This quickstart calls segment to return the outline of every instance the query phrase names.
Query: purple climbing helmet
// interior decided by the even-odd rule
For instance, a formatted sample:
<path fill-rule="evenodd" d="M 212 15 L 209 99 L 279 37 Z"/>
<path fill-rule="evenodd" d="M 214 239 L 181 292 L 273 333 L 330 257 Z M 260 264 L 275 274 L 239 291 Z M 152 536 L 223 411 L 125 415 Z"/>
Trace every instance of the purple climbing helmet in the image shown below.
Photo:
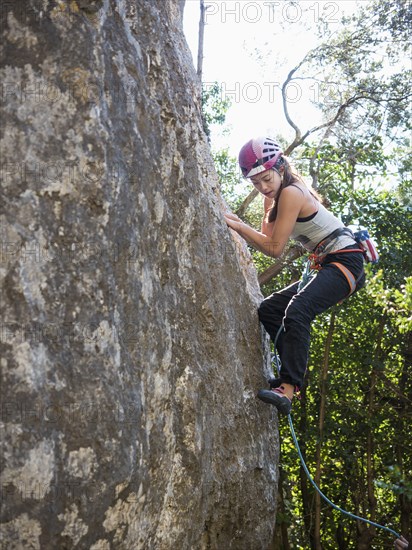
<path fill-rule="evenodd" d="M 239 164 L 244 177 L 250 177 L 273 167 L 277 168 L 276 164 L 280 165 L 280 159 L 283 153 L 280 146 L 271 138 L 263 137 L 257 137 L 247 142 L 240 151 L 239 156 Z"/>

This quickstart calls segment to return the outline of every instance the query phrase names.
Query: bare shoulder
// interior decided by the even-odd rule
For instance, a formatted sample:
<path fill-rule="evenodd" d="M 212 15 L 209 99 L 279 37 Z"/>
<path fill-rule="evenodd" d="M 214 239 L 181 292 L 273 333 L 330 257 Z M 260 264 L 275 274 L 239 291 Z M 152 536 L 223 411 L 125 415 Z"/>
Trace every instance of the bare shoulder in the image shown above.
<path fill-rule="evenodd" d="M 291 184 L 282 191 L 282 195 L 284 192 L 292 198 L 294 197 L 296 198 L 299 196 L 309 202 L 313 203 L 314 198 L 311 192 L 307 186 L 304 182 L 298 182 Z"/>
<path fill-rule="evenodd" d="M 298 191 L 304 194 L 307 190 L 307 187 L 304 182 L 300 181 L 296 181 L 292 183 L 287 187 L 284 189 L 293 189 Z"/>
<path fill-rule="evenodd" d="M 281 197 L 287 198 L 290 200 L 295 200 L 299 198 L 303 198 L 306 194 L 305 192 L 304 185 L 300 184 L 301 185 L 295 184 L 291 184 L 284 188 L 281 193 Z"/>
<path fill-rule="evenodd" d="M 299 183 L 291 185 L 283 189 L 279 202 L 279 207 L 285 207 L 288 211 L 295 210 L 297 217 L 305 217 L 317 212 L 319 206 L 304 183 Z"/>

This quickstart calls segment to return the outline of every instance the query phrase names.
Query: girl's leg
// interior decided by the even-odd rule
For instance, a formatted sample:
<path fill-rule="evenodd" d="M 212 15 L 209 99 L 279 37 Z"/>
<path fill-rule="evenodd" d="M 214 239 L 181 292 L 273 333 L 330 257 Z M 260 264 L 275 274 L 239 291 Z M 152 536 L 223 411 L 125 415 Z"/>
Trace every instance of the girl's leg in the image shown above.
<path fill-rule="evenodd" d="M 315 278 L 300 292 L 293 297 L 286 310 L 284 320 L 285 331 L 283 335 L 281 375 L 282 381 L 297 387 L 302 385 L 307 365 L 310 341 L 310 326 L 315 316 L 323 312 L 333 305 L 346 298 L 350 290 L 346 278 L 336 266 L 326 263 Z M 338 261 L 348 267 L 357 279 L 363 271 L 363 259 L 361 254 L 347 253 L 339 255 L 333 255 L 329 261 Z M 357 288 L 363 286 L 364 280 L 363 278 Z"/>
<path fill-rule="evenodd" d="M 296 295 L 299 283 L 295 283 L 275 293 L 274 293 L 262 301 L 258 309 L 259 319 L 274 342 L 281 325 L 287 308 L 292 298 Z M 281 360 L 283 356 L 283 330 L 277 339 L 277 350 Z"/>
<path fill-rule="evenodd" d="M 282 334 L 282 360 L 280 376 L 282 384 L 273 390 L 260 390 L 257 395 L 262 401 L 274 405 L 281 414 L 290 415 L 294 387 L 302 385 L 308 359 L 310 339 L 310 325 L 315 316 L 347 297 L 350 290 L 349 285 L 345 277 L 338 267 L 329 264 L 333 261 L 339 262 L 349 269 L 358 281 L 357 290 L 363 286 L 365 279 L 363 269 L 363 258 L 361 254 L 351 253 L 337 255 L 329 255 L 317 276 L 298 293 L 294 294 L 287 306 L 283 321 L 285 330 Z"/>

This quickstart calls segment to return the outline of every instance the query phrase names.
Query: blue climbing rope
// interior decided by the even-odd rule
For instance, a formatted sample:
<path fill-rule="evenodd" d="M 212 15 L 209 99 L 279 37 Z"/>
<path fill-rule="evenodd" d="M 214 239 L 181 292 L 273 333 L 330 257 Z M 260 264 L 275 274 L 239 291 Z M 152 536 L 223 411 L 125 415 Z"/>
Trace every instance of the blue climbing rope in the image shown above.
<path fill-rule="evenodd" d="M 330 501 L 317 485 L 313 479 L 309 471 L 302 454 L 293 425 L 291 414 L 288 414 L 288 420 L 290 429 L 294 443 L 296 448 L 303 468 L 310 482 L 324 501 L 336 510 L 350 517 L 350 518 L 364 522 L 370 525 L 387 531 L 393 534 L 396 538 L 400 538 L 400 534 L 392 529 L 356 515 L 341 508 Z M 278 377 L 280 377 L 280 370 L 279 359 L 276 352 L 276 343 L 281 332 L 284 328 L 282 324 L 277 333 L 274 343 L 274 356 Z M 308 270 L 308 265 L 305 269 Z M 307 282 L 312 278 L 310 277 Z"/>

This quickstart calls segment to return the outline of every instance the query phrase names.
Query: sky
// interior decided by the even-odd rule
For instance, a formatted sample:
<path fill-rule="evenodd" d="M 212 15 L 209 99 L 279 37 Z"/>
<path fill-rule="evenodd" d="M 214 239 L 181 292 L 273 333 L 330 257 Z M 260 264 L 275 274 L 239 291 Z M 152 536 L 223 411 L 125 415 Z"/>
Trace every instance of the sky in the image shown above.
<path fill-rule="evenodd" d="M 212 130 L 212 147 L 216 149 L 227 147 L 232 155 L 236 156 L 242 145 L 252 137 L 260 135 L 277 136 L 282 135 L 289 143 L 295 134 L 284 117 L 281 100 L 280 86 L 287 74 L 317 42 L 316 28 L 325 21 L 336 30 L 342 13 L 349 14 L 356 9 L 357 2 L 350 0 L 319 1 L 305 0 L 298 2 L 283 0 L 274 1 L 258 0 L 205 0 L 207 5 L 204 50 L 203 81 L 205 86 L 216 81 L 221 85 L 222 97 L 231 97 L 232 105 L 227 114 L 226 121 L 231 130 L 229 135 L 223 135 L 220 130 Z M 303 81 L 302 86 L 295 84 L 288 89 L 292 117 L 304 131 L 319 122 L 319 117 L 310 102 L 318 92 L 312 82 L 305 89 Z M 196 67 L 199 16 L 200 16 L 199 0 L 187 0 L 184 15 L 184 30 Z"/>

